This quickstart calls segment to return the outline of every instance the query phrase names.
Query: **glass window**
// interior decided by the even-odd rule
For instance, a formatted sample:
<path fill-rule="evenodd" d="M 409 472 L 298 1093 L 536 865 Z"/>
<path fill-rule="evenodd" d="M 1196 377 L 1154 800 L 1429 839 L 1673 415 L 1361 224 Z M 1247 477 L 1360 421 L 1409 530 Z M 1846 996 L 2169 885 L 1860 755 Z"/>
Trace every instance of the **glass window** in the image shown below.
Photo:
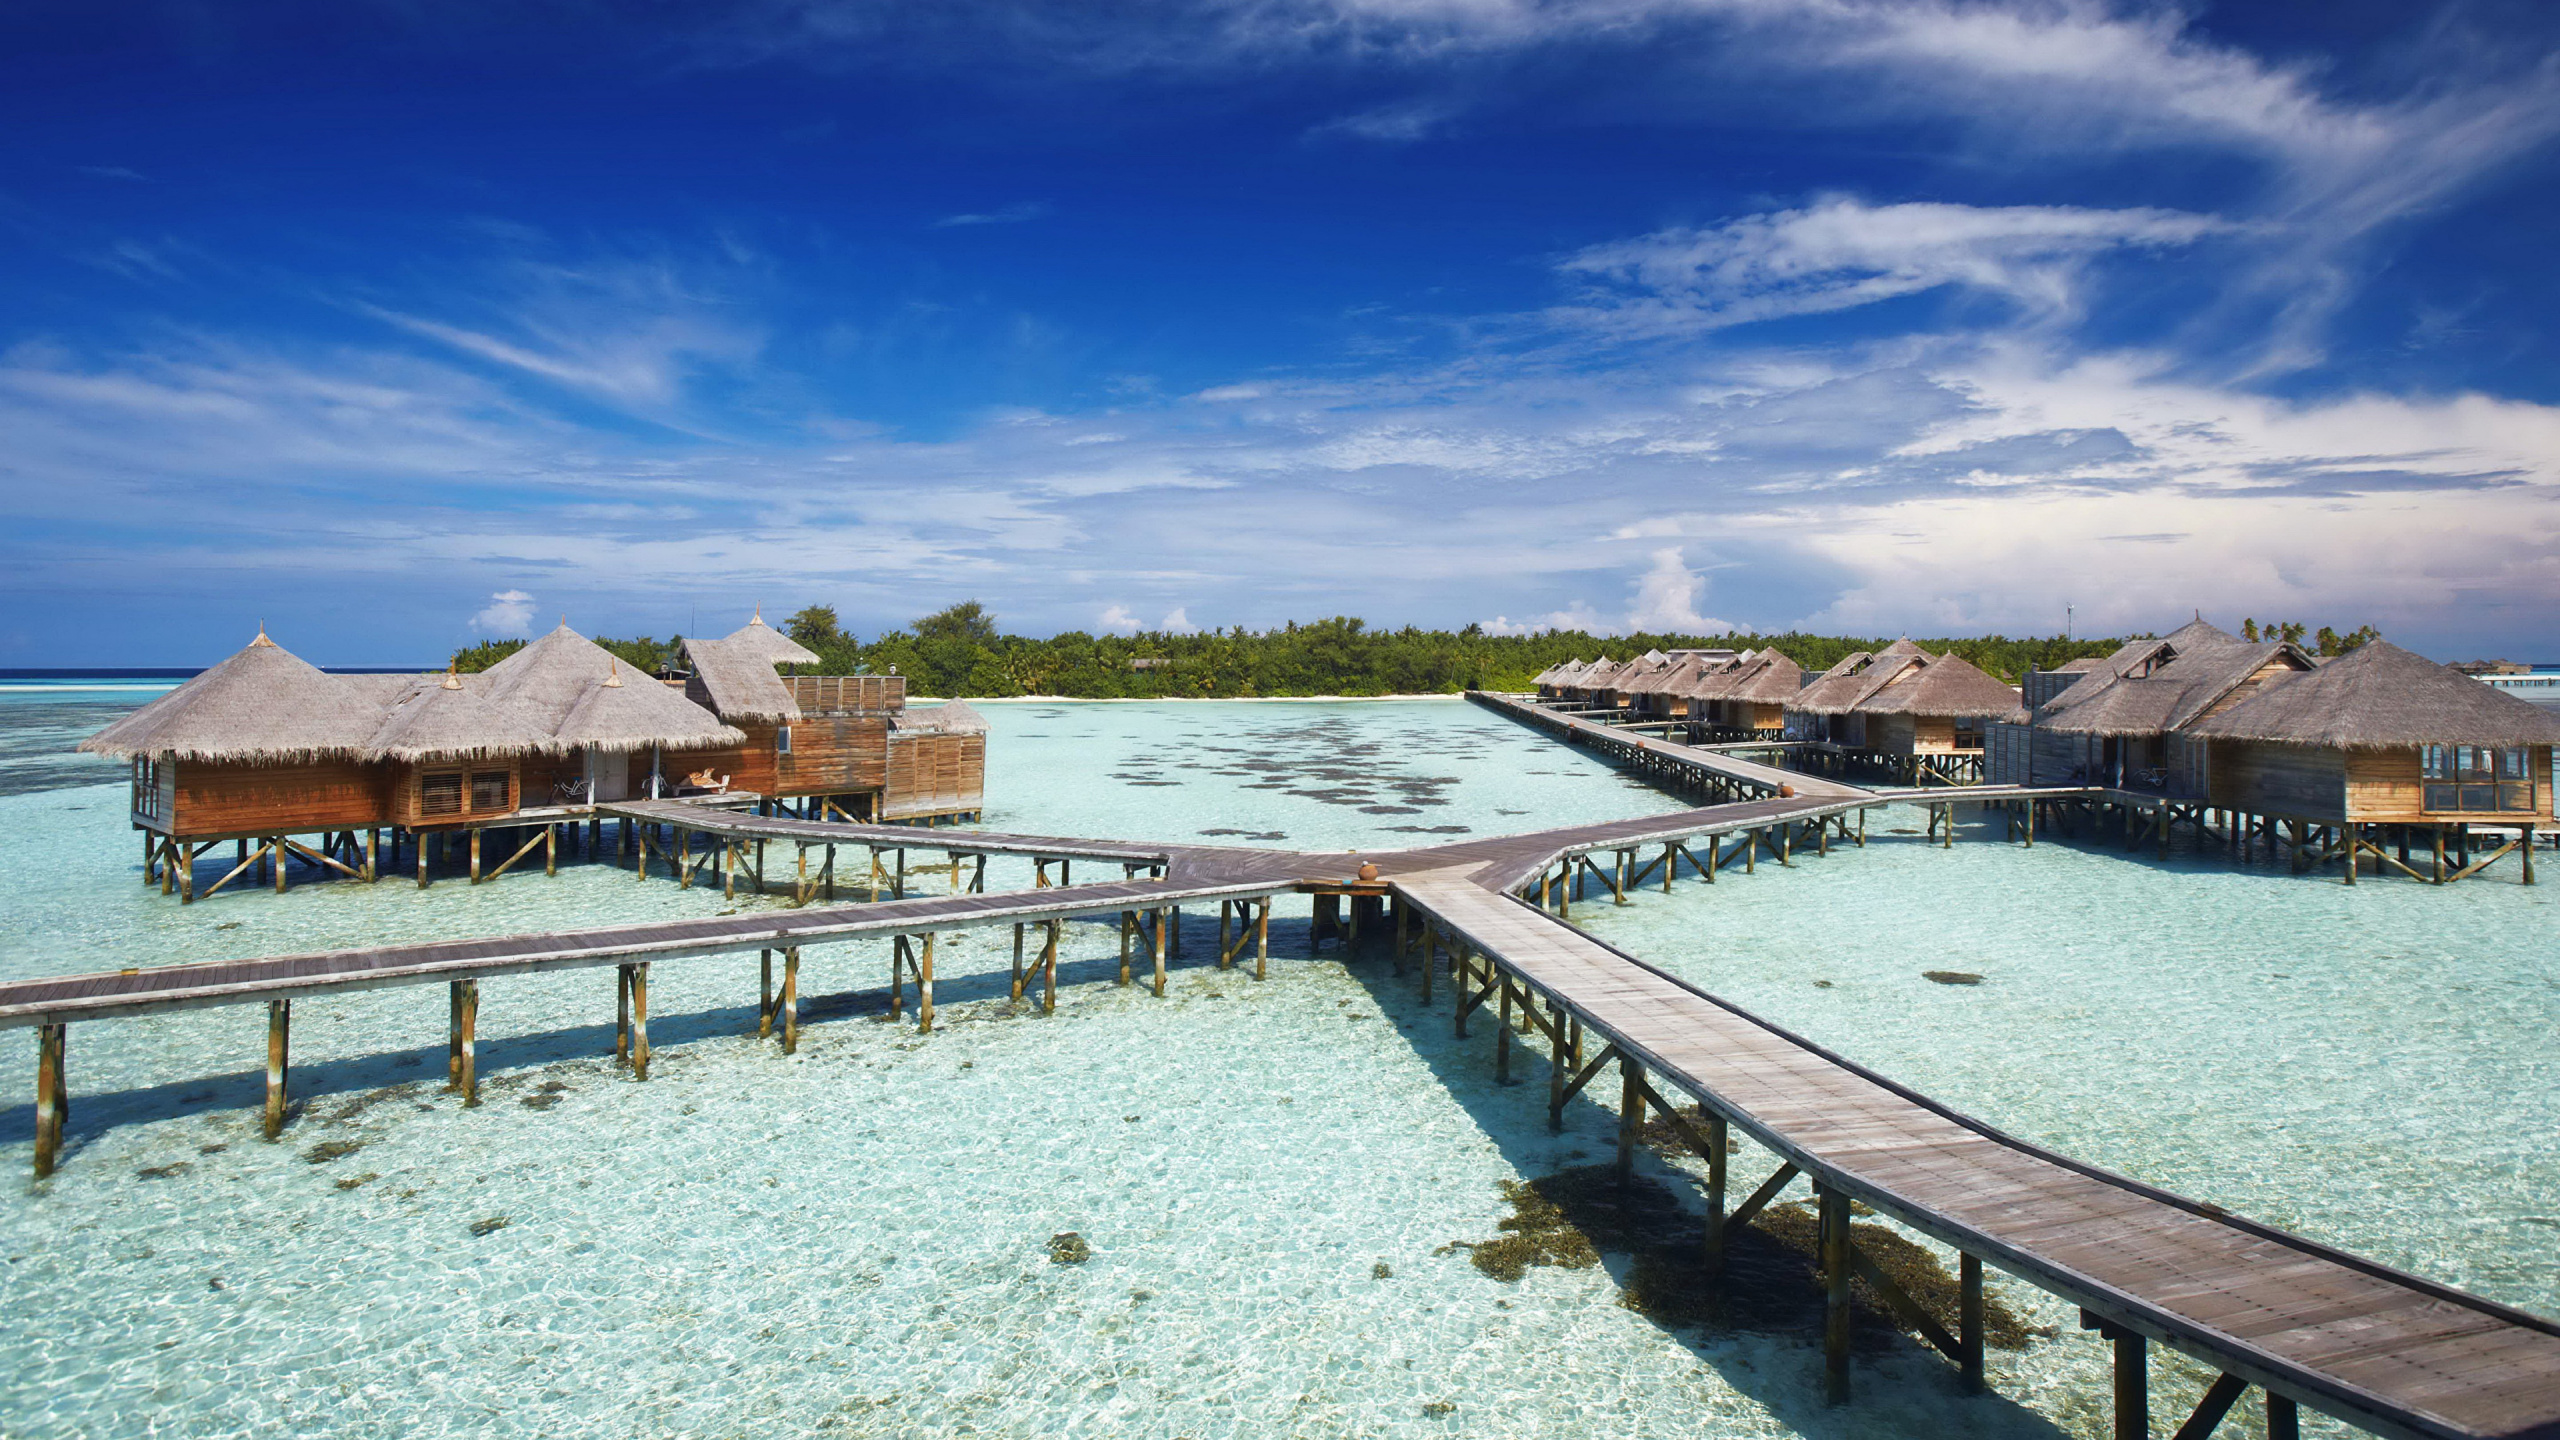
<path fill-rule="evenodd" d="M 2423 806 L 2429 812 L 2505 812 L 2530 811 L 2535 807 L 2530 748 L 2457 745 L 2430 745 L 2421 747 Z"/>
<path fill-rule="evenodd" d="M 475 772 L 471 778 L 471 804 L 473 812 L 495 812 L 509 809 L 510 775 L 506 772 Z"/>
<path fill-rule="evenodd" d="M 425 816 L 442 816 L 460 814 L 462 807 L 462 775 L 457 771 L 422 775 L 420 781 L 420 813 Z"/>
<path fill-rule="evenodd" d="M 777 753 L 781 755 L 788 755 L 792 753 L 792 734 L 791 729 L 788 725 L 780 726 L 777 732 Z"/>

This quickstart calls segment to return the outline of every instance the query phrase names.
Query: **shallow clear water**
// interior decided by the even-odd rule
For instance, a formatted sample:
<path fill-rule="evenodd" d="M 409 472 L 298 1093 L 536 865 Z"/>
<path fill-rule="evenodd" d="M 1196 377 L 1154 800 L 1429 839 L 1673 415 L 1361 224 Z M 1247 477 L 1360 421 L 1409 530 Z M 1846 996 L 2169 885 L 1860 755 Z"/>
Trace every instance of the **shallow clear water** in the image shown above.
<path fill-rule="evenodd" d="M 809 951 L 801 1053 L 755 1042 L 752 960 L 670 962 L 654 967 L 652 1080 L 638 1085 L 609 1065 L 612 980 L 596 971 L 484 985 L 480 1109 L 441 1093 L 443 999 L 432 988 L 313 999 L 295 1006 L 297 1117 L 280 1146 L 257 1138 L 264 1017 L 254 1007 L 73 1027 L 71 1155 L 55 1180 L 6 1186 L 0 1433 L 663 1435 L 2102 1435 L 2104 1355 L 2063 1310 L 2003 1286 L 2058 1337 L 1996 1362 L 1994 1398 L 1955 1398 L 1943 1364 L 1906 1345 L 1860 1368 L 1856 1406 L 1822 1410 L 1813 1337 L 1670 1332 L 1617 1305 L 1607 1272 L 1541 1270 L 1503 1286 L 1446 1245 L 1496 1234 L 1500 1182 L 1606 1156 L 1615 1119 L 1592 1104 L 1548 1137 L 1542 1073 L 1494 1086 L 1485 1031 L 1465 1043 L 1380 959 L 1304 959 L 1303 913 L 1283 907 L 1269 983 L 1211 969 L 1202 915 L 1166 1000 L 1114 986 L 1111 932 L 1075 926 L 1056 1017 L 1012 1016 L 1003 998 L 1009 936 L 945 942 L 935 1036 L 886 1022 L 882 945 Z M 1869 848 L 1575 913 L 1598 933 L 2027 1137 L 2536 1310 L 2560 1311 L 2560 1169 L 2549 1144 L 2560 985 L 2546 888 L 2336 884 L 2054 844 L 1925 846 L 1883 822 Z M 991 706 L 990 826 L 1046 832 L 1366 849 L 1476 835 L 1676 808 L 1578 753 L 1458 703 Z M 759 903 L 586 865 L 485 884 L 305 884 L 180 906 L 143 888 L 118 785 L 1 796 L 0 977 L 714 912 Z M 1 1032 L 0 1166 L 27 1173 L 32 1041 Z M 1092 1245 L 1084 1265 L 1052 1265 L 1047 1241 L 1072 1230 Z M 1982 972 L 1978 987 L 1933 986 L 1921 969 Z"/>

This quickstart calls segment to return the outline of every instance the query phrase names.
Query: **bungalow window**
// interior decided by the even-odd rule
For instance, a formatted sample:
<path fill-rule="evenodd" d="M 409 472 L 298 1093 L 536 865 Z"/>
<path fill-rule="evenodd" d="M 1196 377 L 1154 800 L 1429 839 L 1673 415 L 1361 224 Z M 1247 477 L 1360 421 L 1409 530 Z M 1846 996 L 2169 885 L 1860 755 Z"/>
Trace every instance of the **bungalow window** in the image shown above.
<path fill-rule="evenodd" d="M 509 809 L 510 776 L 507 771 L 474 772 L 471 777 L 471 807 L 475 813 L 502 812 Z"/>
<path fill-rule="evenodd" d="M 162 812 L 160 788 L 161 762 L 149 757 L 137 757 L 133 763 L 133 811 L 145 819 L 166 819 Z"/>
<path fill-rule="evenodd" d="M 792 732 L 788 725 L 778 727 L 776 741 L 776 754 L 786 756 L 792 754 Z"/>
<path fill-rule="evenodd" d="M 2420 748 L 2424 807 L 2429 812 L 2491 813 L 2534 810 L 2534 792 L 2529 748 L 2456 745 L 2428 745 Z"/>
<path fill-rule="evenodd" d="M 462 810 L 462 776 L 460 772 L 427 773 L 420 777 L 420 815 L 428 817 L 459 815 Z"/>

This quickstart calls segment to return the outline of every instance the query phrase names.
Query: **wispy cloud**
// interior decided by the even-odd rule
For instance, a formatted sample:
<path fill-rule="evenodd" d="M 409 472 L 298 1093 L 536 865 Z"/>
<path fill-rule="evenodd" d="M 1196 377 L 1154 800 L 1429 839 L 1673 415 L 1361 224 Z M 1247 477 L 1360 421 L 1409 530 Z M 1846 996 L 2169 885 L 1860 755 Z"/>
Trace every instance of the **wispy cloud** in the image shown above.
<path fill-rule="evenodd" d="M 2113 250 L 2179 247 L 2224 226 L 2210 217 L 2150 208 L 2106 210 L 2039 206 L 1981 207 L 1927 202 L 1872 205 L 1851 197 L 1830 197 L 1806 208 L 1753 215 L 1713 227 L 1675 229 L 1587 248 L 1563 261 L 1563 272 L 1605 286 L 1585 304 L 1558 312 L 1564 318 L 1625 329 L 1711 329 L 1788 316 L 1838 311 L 1945 287 L 1960 287 L 2005 297 L 2039 320 L 2077 313 L 2079 280 L 2090 261 Z"/>
<path fill-rule="evenodd" d="M 530 635 L 534 612 L 535 596 L 520 589 L 508 589 L 492 594 L 490 603 L 472 616 L 468 624 L 473 631 L 495 638 L 526 638 Z"/>
<path fill-rule="evenodd" d="M 966 227 L 1019 224 L 1039 220 L 1053 213 L 1053 207 L 1046 202 L 1026 201 L 1007 205 L 991 211 L 950 214 L 933 221 L 936 228 Z"/>

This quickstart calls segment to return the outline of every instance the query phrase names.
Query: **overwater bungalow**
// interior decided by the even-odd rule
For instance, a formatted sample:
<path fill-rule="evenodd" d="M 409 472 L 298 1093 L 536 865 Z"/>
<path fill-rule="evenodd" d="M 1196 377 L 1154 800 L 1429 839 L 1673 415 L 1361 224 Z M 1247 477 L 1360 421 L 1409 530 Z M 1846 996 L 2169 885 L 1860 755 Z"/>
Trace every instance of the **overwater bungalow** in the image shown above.
<path fill-rule="evenodd" d="M 1691 715 L 1708 730 L 1734 739 L 1773 738 L 1784 732 L 1786 707 L 1805 685 L 1802 669 L 1793 659 L 1773 648 L 1745 653 L 1739 663 L 1702 677 L 1691 689 Z"/>
<path fill-rule="evenodd" d="M 1994 782 L 2027 784 L 2088 783 L 2202 799 L 2208 786 L 2201 747 L 2191 743 L 2187 731 L 2196 723 L 2241 701 L 2275 679 L 2315 669 L 2317 661 L 2290 643 L 2244 641 L 2199 619 L 2166 637 L 2132 640 L 2105 658 L 2076 662 L 2073 671 L 2031 673 L 2023 692 L 2026 704 L 1993 726 L 1988 774 Z"/>
<path fill-rule="evenodd" d="M 1630 718 L 1649 722 L 1690 718 L 1689 690 L 1719 665 L 1693 653 L 1674 659 L 1659 667 L 1653 667 L 1632 679 L 1621 681 L 1621 693 L 1627 697 Z"/>
<path fill-rule="evenodd" d="M 1908 783 L 1968 784 L 1981 778 L 1988 726 L 2018 710 L 2018 691 L 1957 656 L 1933 654 L 1905 639 L 1871 655 L 1852 655 L 1783 705 L 1788 737 L 1817 743 L 1816 755 L 1836 765 L 1880 769 Z"/>
<path fill-rule="evenodd" d="M 1541 700 L 1551 700 L 1561 693 L 1565 680 L 1584 663 L 1578 657 L 1547 667 L 1531 679 L 1532 688 Z"/>
<path fill-rule="evenodd" d="M 473 880 L 483 879 L 482 834 L 503 829 L 524 837 L 488 878 L 543 848 L 546 866 L 556 863 L 559 826 L 594 817 L 596 805 L 704 790 L 751 794 L 765 807 L 820 798 L 843 814 L 865 819 L 923 819 L 975 814 L 982 807 L 985 725 L 973 710 L 904 716 L 904 681 L 895 676 L 778 676 L 776 664 L 812 664 L 818 658 L 758 622 L 722 640 L 686 642 L 693 673 L 683 690 L 640 673 L 564 624 L 478 674 L 331 676 L 259 635 L 241 651 L 85 740 L 78 748 L 131 764 L 131 822 L 143 835 L 147 876 L 192 901 L 195 862 L 219 842 L 236 842 L 236 862 L 207 895 L 263 865 L 281 889 L 291 862 L 369 880 L 413 851 L 424 884 L 430 851 L 467 843 Z"/>
<path fill-rule="evenodd" d="M 2287 824 L 2298 863 L 2343 859 L 2349 881 L 2368 861 L 2439 882 L 2472 874 L 2511 851 L 2524 851 L 2527 878 L 2535 832 L 2554 824 L 2553 747 L 2560 744 L 2560 716 L 2404 649 L 2378 640 L 2313 668 L 2279 675 L 2185 727 L 2190 742 L 2201 747 L 2206 799 L 2214 808 L 2260 818 L 2267 839 L 2279 839 L 2276 822 Z M 2471 839 L 2474 826 L 2494 827 L 2513 836 L 2476 862 Z M 2412 838 L 2432 847 L 2423 875 L 2410 861 Z"/>

